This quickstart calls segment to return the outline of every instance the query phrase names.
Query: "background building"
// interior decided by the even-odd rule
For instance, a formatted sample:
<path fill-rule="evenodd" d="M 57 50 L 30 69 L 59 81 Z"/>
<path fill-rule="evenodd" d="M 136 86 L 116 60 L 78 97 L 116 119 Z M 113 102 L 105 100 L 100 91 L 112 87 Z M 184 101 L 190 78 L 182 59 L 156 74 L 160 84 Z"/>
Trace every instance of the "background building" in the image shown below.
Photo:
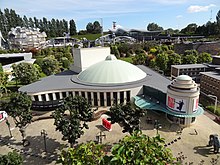
<path fill-rule="evenodd" d="M 10 32 L 8 33 L 8 37 L 11 48 L 15 48 L 27 50 L 31 50 L 33 48 L 40 48 L 45 45 L 47 36 L 45 32 L 40 32 L 40 29 L 38 28 L 31 28 L 19 27 L 15 27 L 17 28 L 12 28 Z"/>

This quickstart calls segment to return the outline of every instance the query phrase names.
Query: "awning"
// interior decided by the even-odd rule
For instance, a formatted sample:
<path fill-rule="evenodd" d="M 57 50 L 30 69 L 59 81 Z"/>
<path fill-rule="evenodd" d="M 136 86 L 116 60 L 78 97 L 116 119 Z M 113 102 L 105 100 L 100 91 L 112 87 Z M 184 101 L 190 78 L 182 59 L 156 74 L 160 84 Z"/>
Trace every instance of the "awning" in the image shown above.
<path fill-rule="evenodd" d="M 146 97 L 136 96 L 134 97 L 135 101 L 135 105 L 142 109 L 146 109 L 156 111 L 161 111 L 170 115 L 172 115 L 178 117 L 182 117 L 186 118 L 199 116 L 200 115 L 204 113 L 204 112 L 203 108 L 199 106 L 197 110 L 197 111 L 193 112 L 195 113 L 190 114 L 178 113 L 171 110 L 164 105 L 160 103 L 160 102 L 156 100 L 145 96 Z"/>

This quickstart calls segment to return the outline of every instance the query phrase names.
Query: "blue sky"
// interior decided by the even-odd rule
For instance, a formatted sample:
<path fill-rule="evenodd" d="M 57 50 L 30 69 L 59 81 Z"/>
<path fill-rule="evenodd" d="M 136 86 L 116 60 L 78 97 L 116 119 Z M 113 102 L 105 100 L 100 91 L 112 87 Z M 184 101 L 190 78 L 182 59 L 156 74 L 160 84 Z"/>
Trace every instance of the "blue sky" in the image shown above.
<path fill-rule="evenodd" d="M 170 28 L 177 29 L 181 29 L 185 27 L 191 23 L 196 23 L 197 25 L 201 25 L 205 24 L 208 20 L 216 21 L 216 15 L 220 8 L 220 0 L 0 0 L 0 9 L 2 10 L 5 8 L 13 9 L 21 16 L 25 15 L 28 17 L 34 17 L 40 18 L 45 17 L 50 20 L 51 18 L 60 19 L 65 19 L 67 20 L 74 19 L 76 23 L 77 30 L 85 29 L 88 22 L 103 21 L 104 30 L 112 28 L 112 22 L 115 21 L 118 27 L 129 28 L 146 29 L 147 25 L 152 22 L 156 23 L 161 26 L 165 29 Z"/>

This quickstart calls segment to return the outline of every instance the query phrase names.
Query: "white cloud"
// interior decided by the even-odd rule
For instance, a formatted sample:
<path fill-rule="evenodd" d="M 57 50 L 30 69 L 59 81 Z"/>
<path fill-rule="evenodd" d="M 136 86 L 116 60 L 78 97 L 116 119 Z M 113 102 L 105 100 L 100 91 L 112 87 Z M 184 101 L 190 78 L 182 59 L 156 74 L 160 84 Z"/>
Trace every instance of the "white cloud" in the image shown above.
<path fill-rule="evenodd" d="M 205 6 L 193 5 L 189 6 L 187 10 L 188 13 L 205 12 L 208 11 L 211 7 L 215 7 L 217 5 L 212 4 Z"/>
<path fill-rule="evenodd" d="M 179 19 L 184 17 L 181 15 L 177 15 L 176 18 Z"/>

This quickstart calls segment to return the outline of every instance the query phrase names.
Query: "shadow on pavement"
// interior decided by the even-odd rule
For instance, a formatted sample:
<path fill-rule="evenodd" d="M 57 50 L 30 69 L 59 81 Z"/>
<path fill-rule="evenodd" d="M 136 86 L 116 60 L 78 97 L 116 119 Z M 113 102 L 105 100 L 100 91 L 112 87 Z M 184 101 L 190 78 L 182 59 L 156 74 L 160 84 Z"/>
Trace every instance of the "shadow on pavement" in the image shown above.
<path fill-rule="evenodd" d="M 37 136 L 31 137 L 33 136 L 29 136 L 26 138 L 30 143 L 30 145 L 23 147 L 22 142 L 17 141 L 14 139 L 10 139 L 10 137 L 9 136 L 3 137 L 0 134 L 0 146 L 6 146 L 19 153 L 23 156 L 24 164 L 25 165 L 36 165 L 49 164 L 56 161 L 60 152 L 63 148 L 68 148 L 68 144 L 61 144 L 55 139 L 54 139 L 47 137 L 46 140 L 46 149 L 45 147 L 44 138 L 41 136 Z M 48 152 L 45 152 L 45 148 L 46 150 Z"/>
<path fill-rule="evenodd" d="M 192 148 L 194 149 L 196 154 L 199 154 L 205 157 L 209 157 L 207 156 L 215 153 L 211 151 L 213 150 L 214 152 L 213 148 L 206 146 L 199 146 Z"/>

